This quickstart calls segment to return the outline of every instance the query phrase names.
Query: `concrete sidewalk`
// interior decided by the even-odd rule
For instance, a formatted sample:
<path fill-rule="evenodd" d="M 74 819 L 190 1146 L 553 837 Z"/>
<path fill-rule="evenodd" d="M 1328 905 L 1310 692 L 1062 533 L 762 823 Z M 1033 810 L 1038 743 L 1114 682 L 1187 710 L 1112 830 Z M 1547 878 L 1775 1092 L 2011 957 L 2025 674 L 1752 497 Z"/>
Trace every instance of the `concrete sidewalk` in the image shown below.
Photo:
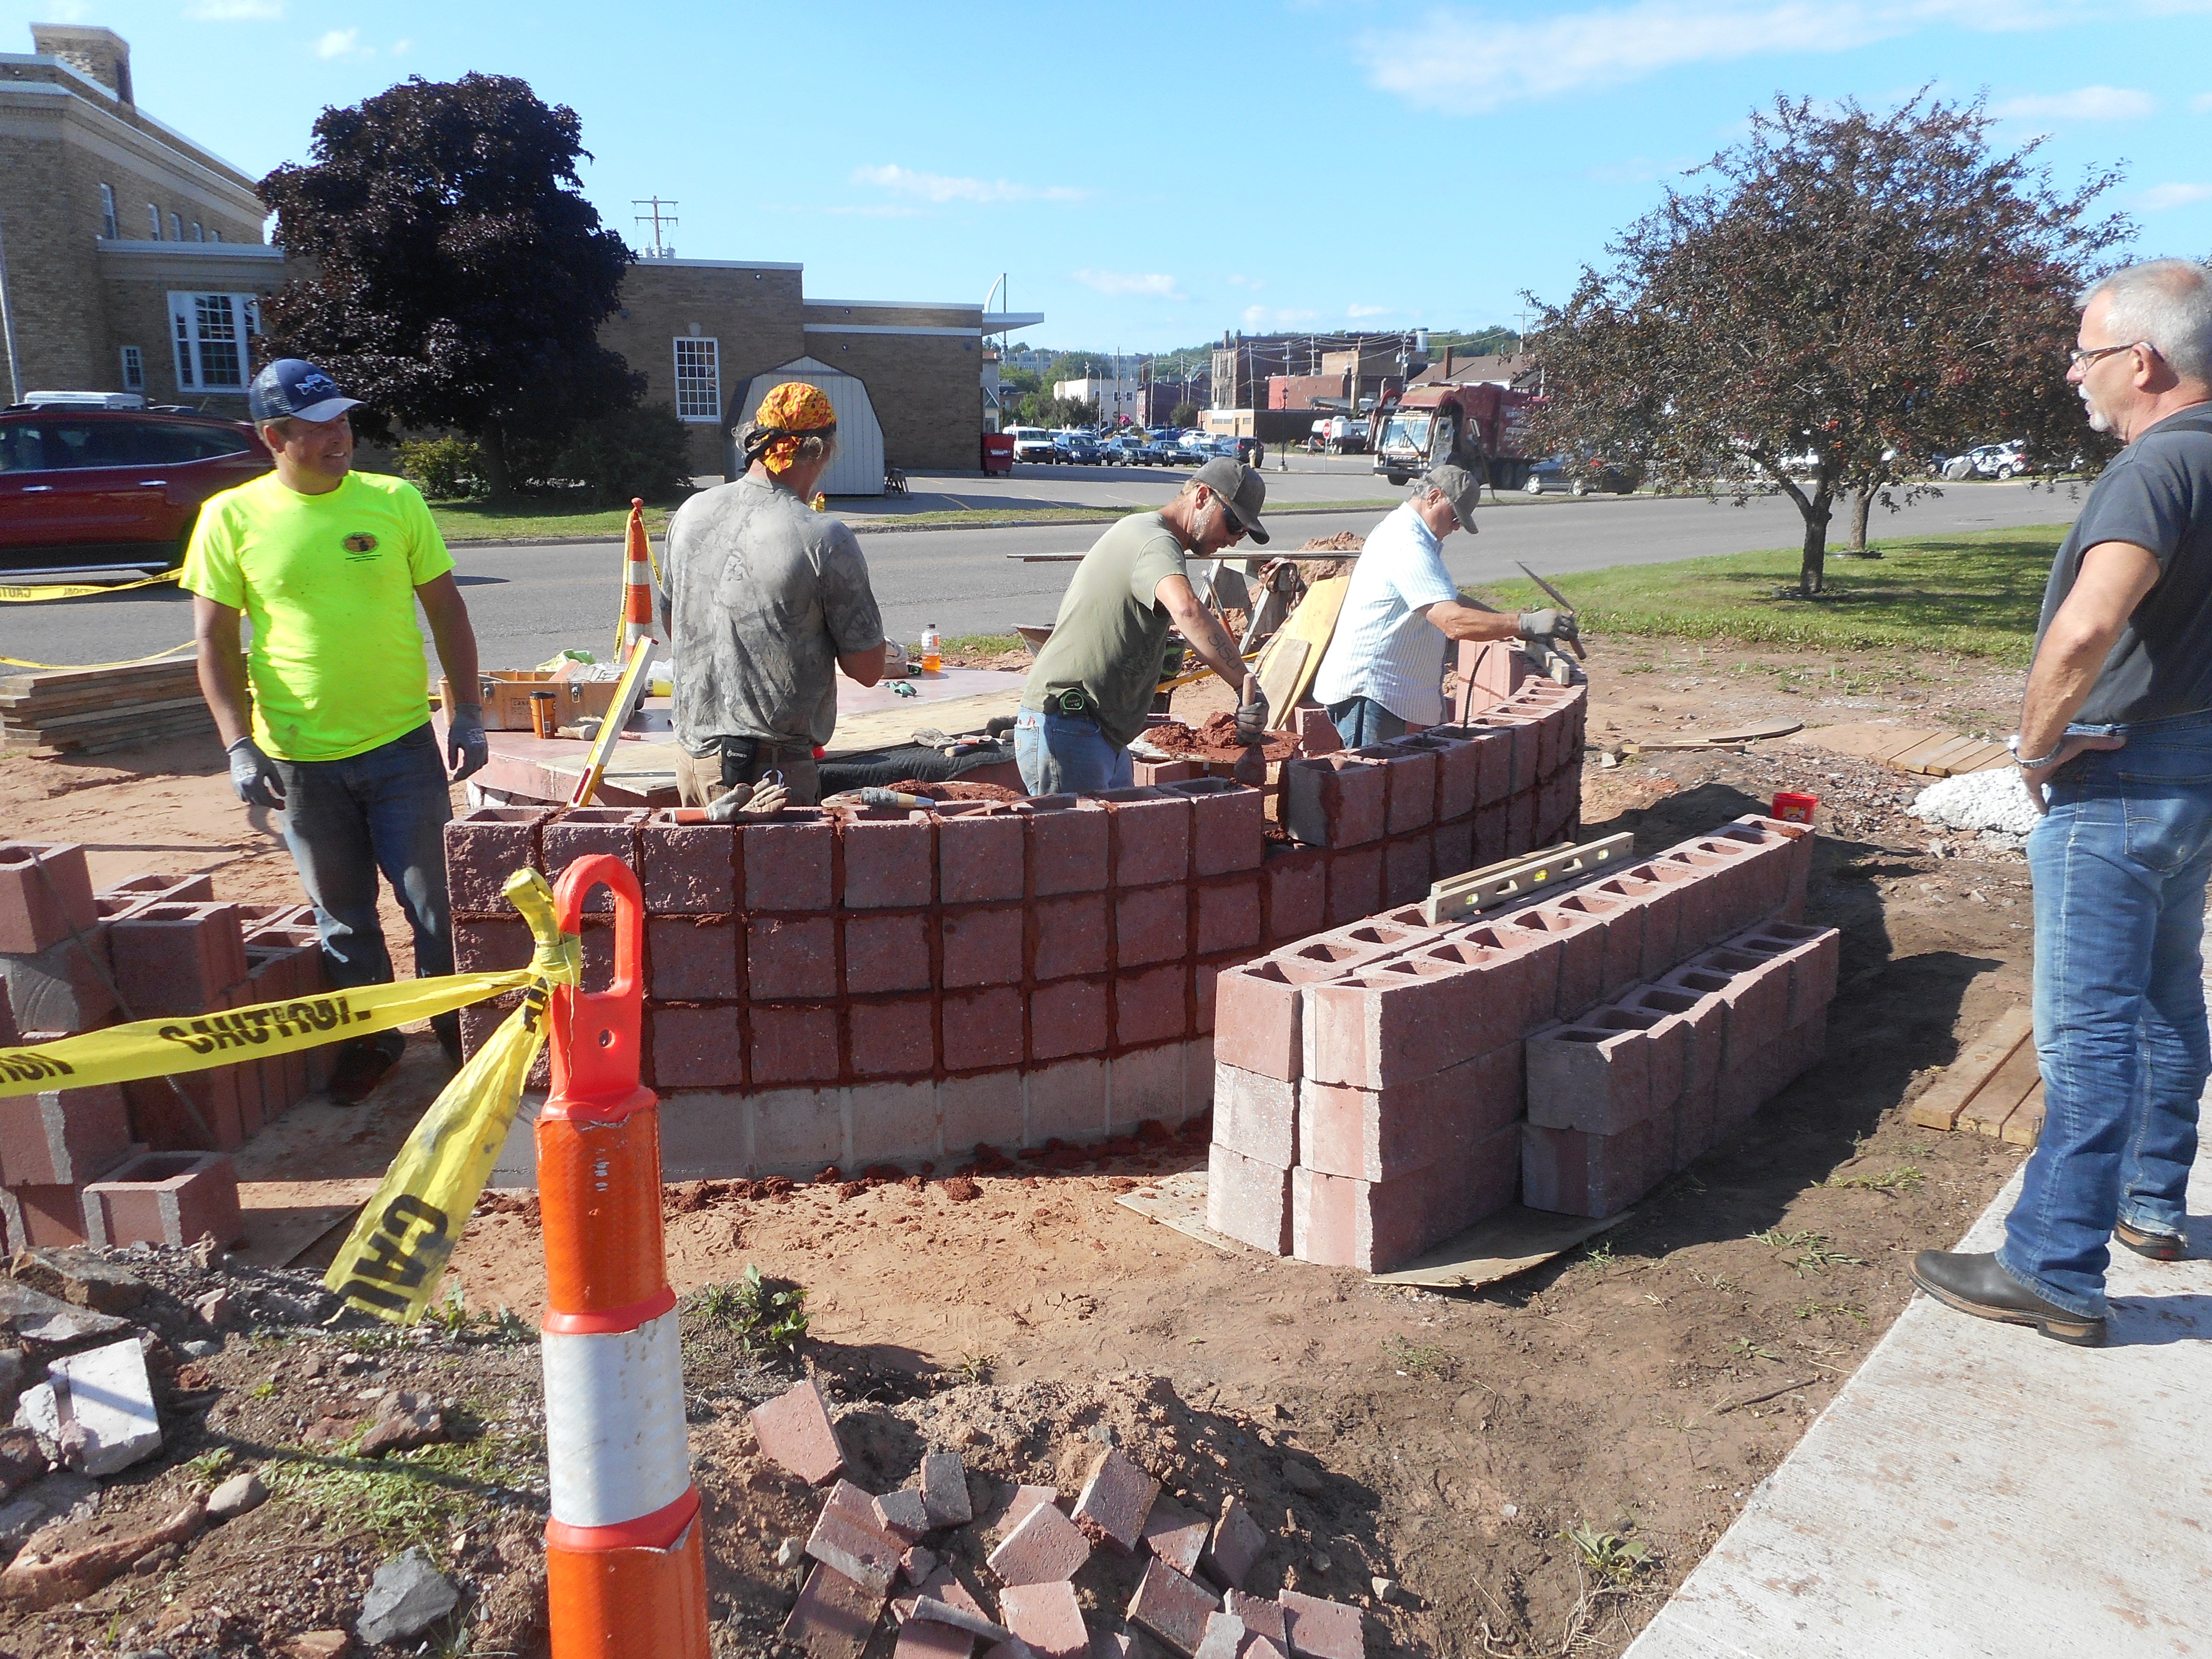
<path fill-rule="evenodd" d="M 1918 1295 L 1796 1448 L 1629 1650 L 1626 1659 L 2100 1659 L 2106 1656 L 2212 1654 L 2212 1161 L 2199 1159 L 2190 1188 L 2191 1259 L 2160 1266 L 2113 1247 L 2109 1346 L 2100 1350 L 2070 1348 L 2025 1328 L 1972 1319 Z M 2021 1183 L 2017 1172 L 1957 1248 L 1993 1250 Z"/>

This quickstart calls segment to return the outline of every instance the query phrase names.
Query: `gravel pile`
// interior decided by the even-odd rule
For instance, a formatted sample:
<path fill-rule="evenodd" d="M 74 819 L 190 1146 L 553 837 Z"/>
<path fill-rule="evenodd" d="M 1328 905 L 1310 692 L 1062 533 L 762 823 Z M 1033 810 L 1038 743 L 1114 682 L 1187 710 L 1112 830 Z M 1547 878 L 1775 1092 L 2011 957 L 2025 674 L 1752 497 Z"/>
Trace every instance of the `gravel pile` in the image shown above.
<path fill-rule="evenodd" d="M 1922 791 L 1906 811 L 1932 824 L 1963 831 L 1982 831 L 1984 845 L 2018 848 L 2038 823 L 2039 812 L 2017 769 L 2008 766 L 1952 776 L 1937 781 Z"/>

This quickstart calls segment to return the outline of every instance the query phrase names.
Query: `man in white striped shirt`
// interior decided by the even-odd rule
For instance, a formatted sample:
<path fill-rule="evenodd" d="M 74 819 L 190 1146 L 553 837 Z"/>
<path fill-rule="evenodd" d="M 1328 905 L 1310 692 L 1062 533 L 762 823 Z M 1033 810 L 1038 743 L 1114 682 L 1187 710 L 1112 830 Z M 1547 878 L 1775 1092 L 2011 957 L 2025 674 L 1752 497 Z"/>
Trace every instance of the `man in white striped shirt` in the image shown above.
<path fill-rule="evenodd" d="M 1518 636 L 1545 641 L 1577 637 L 1573 612 L 1547 609 L 1510 616 L 1462 601 L 1441 559 L 1441 541 L 1458 528 L 1475 532 L 1473 513 L 1480 498 L 1480 483 L 1468 469 L 1445 462 L 1424 475 L 1408 498 L 1368 537 L 1355 565 L 1340 617 L 1314 684 L 1313 696 L 1324 705 L 1345 744 L 1354 749 L 1401 735 L 1410 729 L 1440 723 L 1443 714 L 1441 684 L 1446 641 L 1494 641 Z"/>

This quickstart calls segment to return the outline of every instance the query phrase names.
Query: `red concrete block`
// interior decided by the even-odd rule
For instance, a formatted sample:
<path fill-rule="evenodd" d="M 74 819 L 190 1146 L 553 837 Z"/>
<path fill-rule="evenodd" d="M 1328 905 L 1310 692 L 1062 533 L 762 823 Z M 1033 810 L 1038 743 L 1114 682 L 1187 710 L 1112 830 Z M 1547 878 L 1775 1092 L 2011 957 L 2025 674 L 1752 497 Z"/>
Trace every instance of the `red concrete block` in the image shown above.
<path fill-rule="evenodd" d="M 742 1088 L 744 1048 L 737 1008 L 726 1004 L 705 1007 L 654 1006 L 648 1012 L 652 1086 L 663 1091 L 677 1088 Z"/>
<path fill-rule="evenodd" d="M 1802 919 L 1806 890 L 1812 868 L 1816 834 L 1812 825 L 1753 814 L 1737 820 L 1738 824 L 1753 827 L 1768 835 L 1787 837 L 1789 844 L 1786 853 L 1789 872 L 1781 912 L 1783 919 L 1797 921 Z"/>
<path fill-rule="evenodd" d="M 1438 763 L 1435 752 L 1419 744 L 1395 741 L 1352 751 L 1380 762 L 1386 775 L 1385 836 L 1395 837 L 1426 827 L 1435 821 Z"/>
<path fill-rule="evenodd" d="M 647 944 L 651 995 L 669 1001 L 732 1001 L 741 994 L 738 947 L 742 931 L 727 918 L 654 915 L 647 920 Z"/>
<path fill-rule="evenodd" d="M 1327 852 L 1324 848 L 1268 843 L 1260 873 L 1263 903 L 1264 940 L 1272 945 L 1318 933 L 1327 924 Z"/>
<path fill-rule="evenodd" d="M 940 921 L 941 983 L 948 989 L 975 986 L 1018 983 L 1024 976 L 1024 912 L 1018 906 L 944 912 Z"/>
<path fill-rule="evenodd" d="M 1737 843 L 1750 849 L 1755 902 L 1766 915 L 1778 915 L 1788 903 L 1798 848 L 1810 842 L 1810 828 L 1752 817 L 1723 827 L 1710 840 Z"/>
<path fill-rule="evenodd" d="M 1749 931 L 1729 942 L 1729 947 L 1762 956 L 1786 959 L 1791 966 L 1791 990 L 1785 1022 L 1791 1030 L 1814 1018 L 1823 1018 L 1836 994 L 1839 968 L 1840 935 L 1837 930 L 1778 921 Z"/>
<path fill-rule="evenodd" d="M 533 952 L 533 939 L 528 925 L 513 914 L 504 918 L 456 919 L 452 925 L 456 971 L 465 972 L 501 971 L 528 966 Z"/>
<path fill-rule="evenodd" d="M 1376 842 L 1357 847 L 1330 849 L 1328 863 L 1328 908 L 1326 920 L 1330 927 L 1340 927 L 1382 908 L 1383 847 Z"/>
<path fill-rule="evenodd" d="M 1297 986 L 1340 971 L 1331 961 L 1289 961 L 1277 956 L 1220 972 L 1215 979 L 1212 1000 L 1215 1052 L 1218 1061 L 1263 1075 L 1288 1080 L 1298 1077 L 1301 1067 L 1301 1026 Z"/>
<path fill-rule="evenodd" d="M 754 917 L 746 924 L 747 993 L 754 1002 L 831 998 L 839 992 L 836 923 L 828 915 L 799 918 Z"/>
<path fill-rule="evenodd" d="M 1039 981 L 1103 972 L 1112 964 L 1109 900 L 1103 892 L 1091 892 L 1036 902 L 1031 908 L 1035 921 L 1031 978 Z"/>
<path fill-rule="evenodd" d="M 761 1452 L 810 1485 L 820 1486 L 836 1477 L 843 1469 L 843 1455 L 818 1387 L 807 1380 L 750 1411 L 750 1419 Z"/>
<path fill-rule="evenodd" d="M 1108 806 L 1113 884 L 1124 888 L 1187 880 L 1190 869 L 1193 803 L 1189 797 L 1164 790 L 1134 788 L 1103 792 L 1094 798 Z"/>
<path fill-rule="evenodd" d="M 1192 896 L 1194 915 L 1192 950 L 1198 955 L 1207 957 L 1237 951 L 1257 951 L 1263 937 L 1262 873 L 1247 872 L 1200 881 L 1185 890 Z"/>
<path fill-rule="evenodd" d="M 969 992 L 947 994 L 943 1000 L 944 1063 L 947 1072 L 983 1071 L 1020 1065 L 1025 1054 L 1025 1002 L 1018 987 L 1004 986 Z"/>
<path fill-rule="evenodd" d="M 1301 1086 L 1291 1082 L 1217 1061 L 1214 1082 L 1212 1142 L 1259 1162 L 1286 1170 L 1300 1162 Z"/>
<path fill-rule="evenodd" d="M 1521 1125 L 1522 1201 L 1528 1208 L 1601 1218 L 1616 1213 L 1642 1196 L 1650 1187 L 1654 1127 L 1649 1118 L 1608 1137 L 1531 1124 Z"/>
<path fill-rule="evenodd" d="M 651 815 L 646 810 L 631 808 L 562 807 L 541 829 L 541 842 L 549 879 L 557 884 L 561 874 L 572 861 L 591 854 L 613 855 L 636 872 L 639 862 L 639 829 Z M 583 906 L 587 913 L 611 914 L 614 904 L 610 892 L 603 887 L 593 890 Z"/>
<path fill-rule="evenodd" d="M 1597 1003 L 1602 981 L 1606 943 L 1601 915 L 1590 908 L 1568 910 L 1553 902 L 1507 915 L 1498 925 L 1498 932 L 1514 928 L 1534 937 L 1554 940 L 1559 945 L 1559 975 L 1553 1017 L 1564 1020 L 1575 1018 Z"/>
<path fill-rule="evenodd" d="M 106 1024 L 117 1010 L 109 986 L 111 955 L 109 925 L 103 921 L 82 936 L 82 943 L 69 940 L 33 955 L 0 955 L 0 983 L 5 984 L 15 1024 L 21 1032 L 79 1032 Z"/>
<path fill-rule="evenodd" d="M 1202 1639 L 1206 1617 L 1222 1610 L 1217 1596 L 1156 1559 L 1147 1564 L 1146 1571 L 1127 1610 L 1127 1618 L 1183 1655 L 1194 1655 Z"/>
<path fill-rule="evenodd" d="M 1308 845 L 1342 848 L 1380 840 L 1386 832 L 1389 818 L 1389 780 L 1386 769 L 1365 751 L 1345 751 L 1322 757 L 1285 762 L 1280 769 L 1280 811 L 1283 826 L 1294 839 Z"/>
<path fill-rule="evenodd" d="M 211 902 L 214 898 L 211 879 L 204 874 L 185 878 L 160 873 L 135 874 L 94 893 L 94 907 L 98 915 L 111 918 L 143 903 Z M 262 904 L 240 904 L 241 923 L 249 935 L 264 921 L 288 923 L 307 907 Z"/>
<path fill-rule="evenodd" d="M 1322 707 L 1300 706 L 1295 713 L 1299 738 L 1298 753 L 1307 757 L 1317 757 L 1340 750 L 1344 746 L 1340 734 Z"/>
<path fill-rule="evenodd" d="M 207 1012 L 222 1006 L 222 993 L 247 978 L 244 939 L 236 908 L 227 903 L 150 905 L 110 926 L 109 940 L 117 991 L 136 1017 Z"/>
<path fill-rule="evenodd" d="M 1502 861 L 1510 855 L 1507 850 L 1510 829 L 1510 805 L 1506 801 L 1479 808 L 1474 818 L 1474 867 L 1478 868 L 1486 865 Z"/>
<path fill-rule="evenodd" d="M 1431 739 L 1467 744 L 1474 750 L 1471 763 L 1474 779 L 1474 809 L 1499 804 L 1510 794 L 1514 743 L 1510 731 L 1470 722 L 1428 729 L 1420 735 Z"/>
<path fill-rule="evenodd" d="M 94 927 L 100 919 L 92 890 L 83 848 L 78 845 L 13 842 L 0 843 L 0 952 L 34 955 Z"/>
<path fill-rule="evenodd" d="M 1644 915 L 1632 895 L 1590 888 L 1572 893 L 1557 902 L 1559 908 L 1567 913 L 1593 916 L 1602 938 L 1595 1000 L 1609 1000 L 1643 979 Z"/>
<path fill-rule="evenodd" d="M 916 812 L 900 818 L 845 817 L 839 829 L 842 864 L 841 901 L 847 909 L 927 908 L 933 900 L 935 859 L 933 820 L 928 813 Z"/>
<path fill-rule="evenodd" d="M 82 1246 L 87 1240 L 82 1188 L 71 1184 L 0 1188 L 0 1246 L 11 1255 L 27 1248 Z"/>
<path fill-rule="evenodd" d="M 1528 717 L 1501 707 L 1475 718 L 1468 724 L 1499 734 L 1499 739 L 1509 745 L 1503 787 L 1492 799 L 1503 802 L 1526 793 L 1535 784 L 1539 740 Z"/>
<path fill-rule="evenodd" d="M 1440 881 L 1480 866 L 1475 848 L 1476 819 L 1471 815 L 1437 825 L 1434 831 L 1433 856 L 1433 879 Z"/>
<path fill-rule="evenodd" d="M 1171 884 L 1121 890 L 1113 896 L 1115 919 L 1115 962 L 1126 967 L 1180 959 L 1190 951 L 1189 917 L 1192 889 L 1182 881 Z M 1042 960 L 1049 939 L 1049 925 L 1041 921 L 1039 955 Z M 1057 901 L 1062 904 L 1088 901 Z M 1039 905 L 1041 914 L 1051 907 Z M 1252 896 L 1256 912 L 1256 889 Z"/>
<path fill-rule="evenodd" d="M 1577 1130 L 1593 1135 L 1613 1135 L 1649 1117 L 1653 1110 L 1653 1045 L 1648 1027 L 1657 1024 L 1660 1016 L 1608 1009 L 1627 1024 L 1602 1022 L 1597 1018 L 1532 1035 L 1524 1043 L 1528 1121 L 1540 1127 Z"/>
<path fill-rule="evenodd" d="M 750 1012 L 751 1036 L 749 1076 L 750 1087 L 759 1088 L 778 1084 L 834 1083 L 839 1079 L 837 1012 L 834 1006 L 755 1006 Z"/>
<path fill-rule="evenodd" d="M 1189 781 L 1206 775 L 1201 764 L 1186 761 L 1152 763 L 1132 757 L 1132 781 L 1135 787 L 1150 788 L 1166 783 Z"/>
<path fill-rule="evenodd" d="M 225 1247 L 244 1237 L 235 1171 L 230 1158 L 219 1153 L 149 1152 L 129 1160 L 84 1188 L 82 1208 L 87 1241 L 97 1245 L 118 1246 L 140 1242 L 187 1247 L 208 1237 Z"/>
<path fill-rule="evenodd" d="M 1681 960 L 1686 953 L 1680 937 L 1686 898 L 1682 884 L 1691 878 L 1682 866 L 1652 863 L 1636 866 L 1613 879 L 1598 884 L 1600 892 L 1617 895 L 1641 908 L 1644 918 L 1642 961 L 1638 978 L 1647 981 L 1658 979 Z"/>
<path fill-rule="evenodd" d="M 1386 907 L 1417 903 L 1425 897 L 1435 874 L 1435 830 L 1431 828 L 1390 839 L 1384 845 L 1382 901 Z"/>
<path fill-rule="evenodd" d="M 1107 1047 L 1110 996 L 1109 981 L 1099 977 L 1057 981 L 1037 988 L 1030 995 L 1030 1059 L 1038 1062 L 1069 1055 L 1101 1054 Z"/>
<path fill-rule="evenodd" d="M 1225 777 L 1207 777 L 1164 787 L 1170 793 L 1187 796 L 1193 803 L 1192 875 L 1201 878 L 1259 868 L 1263 856 L 1265 819 L 1264 792 L 1240 785 Z"/>
<path fill-rule="evenodd" d="M 1291 1171 L 1293 1253 L 1299 1260 L 1372 1272 L 1389 1271 L 1511 1203 L 1519 1171 L 1519 1136 L 1525 1125 L 1508 1124 L 1504 1129 L 1463 1147 L 1444 1160 L 1380 1183 L 1328 1175 L 1304 1166 Z"/>
<path fill-rule="evenodd" d="M 1082 1531 L 1053 1502 L 1036 1503 L 991 1553 L 987 1564 L 1007 1587 L 1069 1581 L 1089 1559 L 1091 1545 Z"/>
<path fill-rule="evenodd" d="M 1687 968 L 1729 975 L 1729 983 L 1714 993 L 1729 1006 L 1729 1065 L 1735 1050 L 1765 1042 L 1789 1029 L 1790 963 L 1717 946 L 1691 959 Z"/>
<path fill-rule="evenodd" d="M 1279 1599 L 1285 1611 L 1291 1652 L 1306 1659 L 1365 1659 L 1360 1611 L 1343 1604 L 1285 1589 Z"/>
<path fill-rule="evenodd" d="M 1438 824 L 1470 817 L 1477 808 L 1480 792 L 1482 745 L 1462 737 L 1433 730 L 1402 741 L 1428 749 L 1437 756 L 1437 766 L 1434 817 Z"/>
<path fill-rule="evenodd" d="M 1027 825 L 1029 864 L 1032 893 L 1039 898 L 1060 894 L 1098 892 L 1108 884 L 1109 842 L 1108 814 L 1103 807 L 1073 794 L 1033 798 L 1018 804 L 1015 809 Z"/>
<path fill-rule="evenodd" d="M 120 1085 L 105 1085 L 0 1097 L 0 1182 L 9 1187 L 40 1185 L 82 1185 L 114 1166 L 132 1146 L 128 1111 Z"/>
<path fill-rule="evenodd" d="M 1114 1047 L 1118 1050 L 1180 1039 L 1190 1033 L 1192 1018 L 1191 999 L 1192 976 L 1188 964 L 1175 963 L 1116 975 L 1114 981 Z"/>
<path fill-rule="evenodd" d="M 1472 962 L 1440 959 L 1434 951 L 1387 959 L 1361 968 L 1357 975 L 1315 984 L 1305 991 L 1305 1076 L 1320 1082 L 1379 1090 L 1432 1076 L 1508 1042 L 1514 1035 L 1503 1016 L 1498 1000 L 1486 993 L 1487 955 Z M 1462 952 L 1480 948 L 1462 945 Z"/>
<path fill-rule="evenodd" d="M 654 915 L 726 915 L 738 909 L 738 835 L 732 824 L 676 824 L 657 812 L 637 829 L 641 880 L 647 911 Z"/>
<path fill-rule="evenodd" d="M 1206 1562 L 1215 1581 L 1241 1591 L 1251 1571 L 1265 1552 L 1268 1537 L 1243 1504 L 1234 1494 L 1224 1498 L 1221 1512 L 1211 1535 Z"/>
<path fill-rule="evenodd" d="M 937 825 L 936 848 L 939 902 L 947 906 L 974 903 L 1017 902 L 1024 896 L 1026 872 L 1026 830 L 1024 817 L 1012 812 L 994 811 L 977 815 L 939 816 Z"/>
<path fill-rule="evenodd" d="M 1115 1449 L 1109 1449 L 1093 1462 L 1078 1497 L 1071 1518 L 1094 1544 L 1104 1545 L 1123 1554 L 1132 1554 L 1143 1534 L 1148 1514 L 1160 1491 L 1160 1483 Z"/>
<path fill-rule="evenodd" d="M 1291 1170 L 1236 1152 L 1217 1141 L 1209 1148 L 1206 1225 L 1216 1232 L 1279 1257 L 1291 1253 Z"/>
<path fill-rule="evenodd" d="M 924 995 L 884 1000 L 854 1000 L 847 1008 L 850 1071 L 857 1078 L 921 1077 L 936 1068 L 936 1010 L 933 998 Z"/>
<path fill-rule="evenodd" d="M 542 866 L 538 836 L 541 827 L 551 816 L 550 808 L 485 807 L 472 810 L 446 824 L 444 831 L 449 902 L 455 914 L 513 915 L 502 891 L 507 878 L 517 869 Z"/>
<path fill-rule="evenodd" d="M 158 1151 L 234 1151 L 245 1139 L 235 1067 L 225 1067 L 175 1074 L 174 1078 L 134 1080 L 123 1085 L 135 1139 Z"/>
<path fill-rule="evenodd" d="M 1000 1594 L 1001 1622 L 1036 1659 L 1089 1659 L 1090 1636 L 1073 1588 L 1065 1582 L 1011 1584 Z"/>
<path fill-rule="evenodd" d="M 860 1659 L 879 1618 L 885 1597 L 824 1564 L 815 1565 L 781 1631 L 781 1641 L 803 1650 L 812 1659 Z"/>
<path fill-rule="evenodd" d="M 844 988 L 848 994 L 864 995 L 929 989 L 933 984 L 928 915 L 925 911 L 848 917 L 842 920 Z"/>
<path fill-rule="evenodd" d="M 1328 1174 L 1381 1183 L 1462 1156 L 1473 1146 L 1502 1131 L 1523 1115 L 1521 1049 L 1510 1043 L 1429 1078 L 1376 1091 L 1303 1079 L 1297 1086 L 1296 1122 L 1291 1140 L 1297 1155 L 1294 1161 Z M 1231 1116 L 1223 1103 L 1230 1091 L 1221 1069 L 1217 1070 L 1214 1136 L 1220 1142 Z M 1241 1101 L 1240 1137 L 1251 1134 L 1241 1126 L 1256 1120 L 1248 1098 Z"/>
<path fill-rule="evenodd" d="M 743 876 L 744 907 L 749 912 L 820 913 L 832 908 L 836 836 L 831 819 L 815 809 L 788 809 L 770 822 L 747 823 L 740 828 L 739 865 Z"/>

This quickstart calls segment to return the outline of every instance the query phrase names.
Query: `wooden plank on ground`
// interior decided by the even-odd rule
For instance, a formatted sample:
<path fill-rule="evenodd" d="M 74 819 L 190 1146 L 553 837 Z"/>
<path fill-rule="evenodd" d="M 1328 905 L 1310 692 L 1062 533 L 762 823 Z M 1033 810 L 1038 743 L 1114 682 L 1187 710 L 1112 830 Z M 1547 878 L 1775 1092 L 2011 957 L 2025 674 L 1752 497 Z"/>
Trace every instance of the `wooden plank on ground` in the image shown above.
<path fill-rule="evenodd" d="M 2045 1114 L 2045 1103 L 2043 1085 L 2039 1079 L 2036 1086 L 2008 1118 L 2000 1133 L 2000 1139 L 2008 1143 L 2031 1148 L 2038 1144 Z"/>
<path fill-rule="evenodd" d="M 1444 1289 L 1475 1290 L 1538 1267 L 1599 1233 L 1617 1226 L 1635 1213 L 1632 1209 L 1601 1220 L 1543 1212 L 1516 1205 L 1479 1223 L 1401 1268 L 1371 1275 L 1371 1282 Z"/>
<path fill-rule="evenodd" d="M 1623 832 L 1585 844 L 1565 843 L 1435 883 L 1422 906 L 1427 924 L 1436 926 L 1470 914 L 1526 901 L 1539 890 L 1554 889 L 1623 866 L 1635 860 L 1632 834 Z"/>
<path fill-rule="evenodd" d="M 2002 1065 L 1997 1067 L 1961 1110 L 1954 1127 L 1960 1132 L 1974 1132 L 1994 1137 L 1998 1136 L 2007 1118 L 2036 1086 L 2038 1077 L 2038 1054 L 2032 1040 L 2018 1045 Z"/>
<path fill-rule="evenodd" d="M 1946 732 L 1931 733 L 1885 757 L 1885 763 L 1906 770 L 1917 770 L 1923 759 L 1936 753 L 1954 740 L 1953 734 Z"/>
<path fill-rule="evenodd" d="M 1989 1079 L 2033 1034 L 2032 1013 L 2025 1008 L 2013 1008 L 2000 1016 L 1963 1051 L 1940 1079 L 1907 1107 L 1907 1120 L 1917 1127 L 1949 1131 L 1955 1126 L 1960 1114 Z"/>

